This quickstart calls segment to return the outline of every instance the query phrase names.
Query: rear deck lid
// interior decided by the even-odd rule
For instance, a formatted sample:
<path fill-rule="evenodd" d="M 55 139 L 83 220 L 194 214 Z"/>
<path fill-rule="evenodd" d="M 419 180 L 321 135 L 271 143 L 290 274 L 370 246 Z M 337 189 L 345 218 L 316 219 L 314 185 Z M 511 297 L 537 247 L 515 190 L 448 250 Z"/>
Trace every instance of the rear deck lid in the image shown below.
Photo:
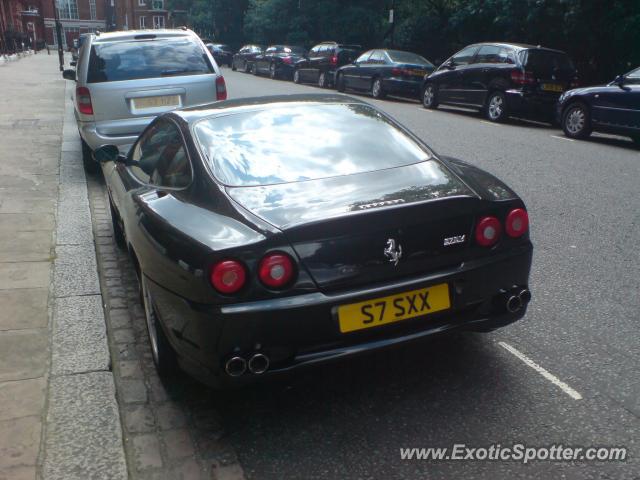
<path fill-rule="evenodd" d="M 481 207 L 483 200 L 429 152 L 374 108 L 365 104 L 289 104 L 285 106 L 204 119 L 195 124 L 194 130 L 214 176 L 224 185 L 229 196 L 245 209 L 282 230 L 301 260 L 320 288 L 330 290 L 431 271 L 461 262 L 468 244 L 474 216 Z M 390 239 L 403 250 L 404 260 L 391 267 L 384 251 Z M 445 239 L 457 236 L 458 241 L 447 245 Z"/>

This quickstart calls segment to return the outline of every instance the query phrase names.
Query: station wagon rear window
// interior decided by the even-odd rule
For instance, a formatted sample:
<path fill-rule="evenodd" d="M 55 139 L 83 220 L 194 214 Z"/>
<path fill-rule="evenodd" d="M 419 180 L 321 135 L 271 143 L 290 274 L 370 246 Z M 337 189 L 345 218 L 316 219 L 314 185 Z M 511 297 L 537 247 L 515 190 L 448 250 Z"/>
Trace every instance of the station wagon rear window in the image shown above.
<path fill-rule="evenodd" d="M 301 105 L 297 104 L 198 120 L 194 127 L 194 133 L 214 175 L 222 183 L 229 186 L 244 186 L 267 185 L 296 182 L 382 170 L 421 162 L 430 159 L 430 154 L 379 112 L 368 105 L 341 104 Z"/>
<path fill-rule="evenodd" d="M 193 40 L 185 37 L 165 38 L 97 43 L 92 46 L 89 62 L 87 79 L 88 83 L 105 82 L 200 74 L 209 74 L 214 72 L 213 67 L 201 46 Z"/>

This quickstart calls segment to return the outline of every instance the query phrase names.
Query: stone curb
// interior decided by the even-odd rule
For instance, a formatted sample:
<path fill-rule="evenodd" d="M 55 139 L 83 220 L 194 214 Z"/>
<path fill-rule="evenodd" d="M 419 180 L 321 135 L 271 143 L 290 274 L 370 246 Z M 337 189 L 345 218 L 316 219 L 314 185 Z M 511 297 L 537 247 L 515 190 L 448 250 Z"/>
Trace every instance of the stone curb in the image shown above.
<path fill-rule="evenodd" d="M 96 256 L 87 189 L 70 95 L 73 85 L 68 81 L 65 93 L 65 108 L 56 229 L 56 256 L 54 261 L 51 342 L 51 368 L 48 388 L 42 472 L 42 479 L 84 480 L 89 478 L 110 479 L 128 479 L 123 441 L 123 437 L 108 344 L 102 298 L 98 278 Z"/>

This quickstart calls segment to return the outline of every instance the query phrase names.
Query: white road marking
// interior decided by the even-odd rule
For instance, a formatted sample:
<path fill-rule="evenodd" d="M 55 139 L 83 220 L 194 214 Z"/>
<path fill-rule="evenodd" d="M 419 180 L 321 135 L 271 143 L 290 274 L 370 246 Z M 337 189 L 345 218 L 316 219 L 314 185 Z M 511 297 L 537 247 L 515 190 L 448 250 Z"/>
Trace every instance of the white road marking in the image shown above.
<path fill-rule="evenodd" d="M 546 379 L 558 387 L 568 395 L 575 400 L 579 400 L 583 398 L 582 395 L 565 383 L 542 367 L 535 363 L 535 362 L 519 351 L 505 342 L 498 342 L 499 345 L 522 361 L 527 365 L 542 375 Z"/>
<path fill-rule="evenodd" d="M 499 126 L 499 124 L 497 123 L 484 120 L 480 120 L 480 122 L 486 124 L 494 126 Z"/>
<path fill-rule="evenodd" d="M 563 136 L 551 135 L 552 138 L 554 138 L 569 141 L 573 142 L 576 140 L 569 138 Z"/>

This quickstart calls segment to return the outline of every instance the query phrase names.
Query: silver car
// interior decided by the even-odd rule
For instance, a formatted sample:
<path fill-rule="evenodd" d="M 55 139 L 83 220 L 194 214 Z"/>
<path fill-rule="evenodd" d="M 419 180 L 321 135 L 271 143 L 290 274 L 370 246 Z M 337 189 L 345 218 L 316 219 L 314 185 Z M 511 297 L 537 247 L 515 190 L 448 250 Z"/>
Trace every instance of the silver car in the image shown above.
<path fill-rule="evenodd" d="M 74 101 L 76 118 L 81 138 L 84 165 L 88 172 L 97 172 L 98 164 L 92 159 L 92 152 L 104 144 L 117 145 L 123 153 L 127 151 L 147 125 L 159 114 L 182 107 L 204 104 L 226 99 L 226 88 L 224 79 L 213 57 L 198 36 L 190 30 L 145 30 L 90 34 L 84 41 L 79 52 L 75 71 L 66 69 L 63 73 L 64 78 L 76 81 Z"/>

